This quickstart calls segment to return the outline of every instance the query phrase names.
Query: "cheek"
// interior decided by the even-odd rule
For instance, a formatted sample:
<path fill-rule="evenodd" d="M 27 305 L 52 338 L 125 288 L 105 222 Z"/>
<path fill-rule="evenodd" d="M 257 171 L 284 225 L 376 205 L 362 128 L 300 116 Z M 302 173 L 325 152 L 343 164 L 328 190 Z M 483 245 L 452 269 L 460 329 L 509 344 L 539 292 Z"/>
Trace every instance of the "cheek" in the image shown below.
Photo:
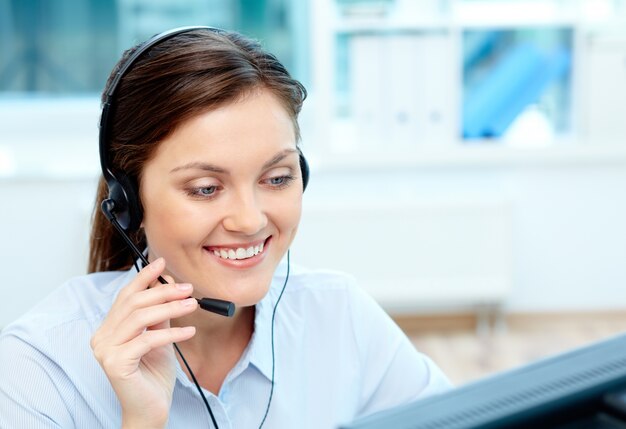
<path fill-rule="evenodd" d="M 167 241 L 174 242 L 197 241 L 203 232 L 214 228 L 217 221 L 210 211 L 203 208 L 202 204 L 179 198 L 164 197 L 148 200 L 145 206 L 144 227 L 149 243 L 155 244 L 160 243 L 167 245 Z"/>
<path fill-rule="evenodd" d="M 282 230 L 283 234 L 291 235 L 292 240 L 296 232 L 300 221 L 302 209 L 302 198 L 301 194 L 295 198 L 283 200 L 278 204 L 276 205 L 275 216 L 277 227 Z"/>

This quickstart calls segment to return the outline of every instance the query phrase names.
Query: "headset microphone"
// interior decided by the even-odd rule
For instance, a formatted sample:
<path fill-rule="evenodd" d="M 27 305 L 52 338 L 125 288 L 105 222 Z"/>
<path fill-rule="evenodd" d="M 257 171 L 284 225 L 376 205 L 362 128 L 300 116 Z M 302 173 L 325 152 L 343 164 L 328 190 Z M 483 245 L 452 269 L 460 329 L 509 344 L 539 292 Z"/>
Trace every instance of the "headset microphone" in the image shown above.
<path fill-rule="evenodd" d="M 121 226 L 113 212 L 114 206 L 114 201 L 111 199 L 104 199 L 101 205 L 102 211 L 135 255 L 138 258 L 142 261 L 144 267 L 149 264 L 149 262 L 140 250 L 136 246 Z M 234 316 L 235 307 L 234 303 L 223 300 L 208 298 L 197 299 L 197 300 L 201 308 L 208 311 L 228 317 Z M 158 279 L 162 284 L 169 284 L 163 277 L 159 276 Z"/>

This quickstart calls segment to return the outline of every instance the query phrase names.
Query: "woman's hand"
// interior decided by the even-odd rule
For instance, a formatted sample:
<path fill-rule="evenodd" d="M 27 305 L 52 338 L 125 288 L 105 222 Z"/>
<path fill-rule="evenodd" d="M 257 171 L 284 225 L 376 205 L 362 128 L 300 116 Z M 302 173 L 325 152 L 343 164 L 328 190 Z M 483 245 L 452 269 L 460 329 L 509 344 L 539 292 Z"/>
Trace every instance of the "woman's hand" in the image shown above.
<path fill-rule="evenodd" d="M 195 335 L 195 327 L 170 327 L 170 320 L 193 312 L 197 307 L 196 299 L 191 298 L 192 286 L 188 284 L 174 284 L 173 279 L 165 278 L 173 284 L 161 284 L 156 280 L 165 268 L 164 260 L 159 258 L 140 271 L 134 280 L 121 290 L 105 320 L 91 339 L 91 346 L 96 358 L 106 374 L 120 402 L 122 409 L 122 424 L 124 428 L 139 427 L 143 428 L 164 427 L 168 420 L 175 380 L 176 357 L 171 343 L 187 340 Z"/>

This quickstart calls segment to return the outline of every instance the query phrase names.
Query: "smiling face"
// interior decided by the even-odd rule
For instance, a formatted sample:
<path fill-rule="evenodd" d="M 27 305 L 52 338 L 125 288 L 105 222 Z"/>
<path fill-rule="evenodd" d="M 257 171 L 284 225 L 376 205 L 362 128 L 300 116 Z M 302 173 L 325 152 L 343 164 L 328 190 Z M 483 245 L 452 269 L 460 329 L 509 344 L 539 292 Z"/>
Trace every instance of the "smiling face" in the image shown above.
<path fill-rule="evenodd" d="M 269 288 L 274 271 L 294 238 L 300 218 L 303 187 L 293 121 L 280 102 L 267 90 L 256 90 L 240 100 L 192 118 L 185 122 L 160 144 L 153 157 L 145 164 L 140 181 L 140 195 L 144 210 L 143 224 L 149 248 L 149 260 L 162 256 L 166 259 L 167 272 L 180 282 L 191 282 L 194 286 L 194 295 L 229 300 L 240 306 L 251 306 L 261 300 Z"/>

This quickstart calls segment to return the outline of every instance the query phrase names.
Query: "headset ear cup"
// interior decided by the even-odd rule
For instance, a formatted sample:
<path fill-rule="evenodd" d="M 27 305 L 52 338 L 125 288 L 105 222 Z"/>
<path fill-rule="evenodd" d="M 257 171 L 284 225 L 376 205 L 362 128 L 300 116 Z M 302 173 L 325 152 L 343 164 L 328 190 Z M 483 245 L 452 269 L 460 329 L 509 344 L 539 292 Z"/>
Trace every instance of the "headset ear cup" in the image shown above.
<path fill-rule="evenodd" d="M 302 152 L 299 152 L 299 161 L 301 170 L 301 174 L 303 183 L 303 192 L 305 191 L 308 184 L 309 178 L 310 173 L 308 163 Z"/>
<path fill-rule="evenodd" d="M 125 202 L 124 208 L 125 216 L 123 216 L 120 212 L 117 217 L 126 218 L 127 220 L 127 226 L 125 226 L 125 231 L 132 232 L 138 230 L 141 225 L 143 215 L 143 211 L 139 197 L 137 182 L 124 174 L 117 173 L 117 178 L 123 190 Z"/>

